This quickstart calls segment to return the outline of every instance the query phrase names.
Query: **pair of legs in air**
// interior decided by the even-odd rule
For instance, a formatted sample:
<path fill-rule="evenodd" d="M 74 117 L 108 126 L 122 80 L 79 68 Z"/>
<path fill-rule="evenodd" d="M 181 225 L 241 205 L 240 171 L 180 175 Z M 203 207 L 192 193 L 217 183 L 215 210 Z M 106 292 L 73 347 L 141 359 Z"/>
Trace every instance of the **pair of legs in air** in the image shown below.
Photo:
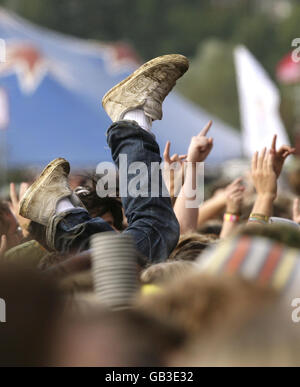
<path fill-rule="evenodd" d="M 162 103 L 174 86 L 176 82 L 188 69 L 188 60 L 180 55 L 167 55 L 153 60 L 140 67 L 136 72 L 109 91 L 103 99 L 103 106 L 113 122 L 107 133 L 107 141 L 110 148 L 115 165 L 119 169 L 119 155 L 126 155 L 127 161 L 126 169 L 135 162 L 143 162 L 147 167 L 148 171 L 146 185 L 148 191 L 147 195 L 136 197 L 126 195 L 121 198 L 128 222 L 128 228 L 124 232 L 131 235 L 140 254 L 145 257 L 148 262 L 157 262 L 165 260 L 177 244 L 179 236 L 179 226 L 172 207 L 170 198 L 163 195 L 163 179 L 159 170 L 160 188 L 158 197 L 154 197 L 151 193 L 151 164 L 161 162 L 160 151 L 151 130 L 152 121 L 162 118 Z M 92 219 L 77 197 L 71 190 L 68 184 L 68 175 L 70 171 L 70 164 L 64 159 L 56 159 L 46 167 L 40 176 L 28 190 L 22 200 L 20 207 L 21 215 L 46 227 L 46 237 L 49 248 L 62 253 L 75 253 L 89 249 L 89 238 L 94 234 L 103 232 L 114 231 L 101 217 Z M 127 184 L 129 185 L 134 176 L 127 173 Z"/>

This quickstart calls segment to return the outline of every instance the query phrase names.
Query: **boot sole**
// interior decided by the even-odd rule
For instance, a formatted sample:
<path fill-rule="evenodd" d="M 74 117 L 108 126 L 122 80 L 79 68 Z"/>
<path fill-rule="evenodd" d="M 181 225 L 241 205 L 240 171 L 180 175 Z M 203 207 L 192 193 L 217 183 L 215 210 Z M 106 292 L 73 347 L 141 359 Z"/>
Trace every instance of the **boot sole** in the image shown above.
<path fill-rule="evenodd" d="M 68 175 L 70 171 L 70 166 L 68 161 L 64 159 L 60 158 L 53 161 L 49 164 L 47 166 L 42 172 L 38 178 L 30 187 L 26 192 L 23 197 L 21 201 L 19 214 L 25 218 L 28 218 L 29 208 L 31 204 L 32 199 L 41 186 L 45 185 L 46 182 L 49 177 L 58 167 L 62 167 Z"/>
<path fill-rule="evenodd" d="M 142 74 L 146 72 L 150 72 L 157 67 L 164 65 L 179 64 L 182 68 L 182 75 L 188 70 L 189 66 L 189 62 L 187 58 L 181 55 L 175 55 L 167 55 L 153 59 L 143 65 L 133 73 L 125 79 L 108 91 L 103 98 L 102 102 L 102 106 L 104 107 L 116 90 L 133 80 Z"/>

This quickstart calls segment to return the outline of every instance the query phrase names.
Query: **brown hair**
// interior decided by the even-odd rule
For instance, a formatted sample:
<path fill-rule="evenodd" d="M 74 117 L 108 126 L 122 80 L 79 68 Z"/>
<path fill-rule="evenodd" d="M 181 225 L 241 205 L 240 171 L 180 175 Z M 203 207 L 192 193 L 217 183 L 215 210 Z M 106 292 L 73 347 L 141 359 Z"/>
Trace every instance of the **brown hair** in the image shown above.
<path fill-rule="evenodd" d="M 172 321 L 189 335 L 201 337 L 214 337 L 225 330 L 236 328 L 249 318 L 255 314 L 269 303 L 275 299 L 275 291 L 238 277 L 231 277 L 223 276 L 215 277 L 205 276 L 202 274 L 197 273 L 185 276 L 185 278 L 175 282 L 164 288 L 163 292 L 145 297 L 137 301 L 139 307 L 157 317 Z"/>
<path fill-rule="evenodd" d="M 274 303 L 261 311 L 245 322 L 239 329 L 229 330 L 225 332 L 223 337 L 216 340 L 210 338 L 199 340 L 189 343 L 177 356 L 172 362 L 171 366 L 192 367 L 218 366 L 227 367 L 288 367 L 295 366 L 299 367 L 300 363 L 299 326 L 291 322 L 291 312 L 284 304 L 278 303 Z"/>
<path fill-rule="evenodd" d="M 195 261 L 204 250 L 219 239 L 217 236 L 212 234 L 188 233 L 189 234 L 182 235 L 176 247 L 172 253 L 169 258 L 170 261 L 178 260 Z"/>
<path fill-rule="evenodd" d="M 185 261 L 176 261 L 172 262 L 168 262 L 160 263 L 152 265 L 143 271 L 140 278 L 143 284 L 163 284 L 175 280 L 181 279 L 184 275 L 197 267 L 193 262 Z"/>

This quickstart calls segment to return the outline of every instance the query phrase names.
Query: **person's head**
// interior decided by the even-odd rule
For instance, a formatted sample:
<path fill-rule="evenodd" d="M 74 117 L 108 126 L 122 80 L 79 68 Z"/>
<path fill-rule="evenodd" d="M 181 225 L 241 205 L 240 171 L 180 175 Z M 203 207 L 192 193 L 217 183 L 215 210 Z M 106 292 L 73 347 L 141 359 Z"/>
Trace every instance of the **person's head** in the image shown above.
<path fill-rule="evenodd" d="M 196 260 L 199 256 L 206 248 L 215 243 L 218 239 L 217 235 L 211 234 L 190 233 L 181 236 L 179 241 L 176 247 L 169 257 L 169 261 L 183 260 L 188 261 L 192 261 Z"/>
<path fill-rule="evenodd" d="M 75 190 L 78 186 L 82 186 L 86 185 L 89 180 L 89 178 L 87 174 L 73 173 L 71 174 L 70 174 L 68 179 L 69 185 L 72 190 Z"/>
<path fill-rule="evenodd" d="M 113 198 L 109 197 L 105 198 L 100 198 L 97 194 L 96 190 L 91 188 L 86 188 L 78 187 L 76 191 L 75 191 L 82 202 L 87 209 L 91 217 L 95 218 L 100 217 L 117 230 L 122 231 L 123 229 L 123 216 L 122 205 L 121 201 L 117 198 Z"/>
<path fill-rule="evenodd" d="M 11 211 L 7 202 L 1 201 L 0 202 L 0 236 L 5 235 L 6 235 L 7 239 L 7 248 L 11 248 L 19 244 L 22 240 L 23 236 L 18 223 L 15 217 Z"/>
<path fill-rule="evenodd" d="M 273 223 L 268 225 L 252 224 L 248 224 L 248 225 L 239 229 L 238 234 L 239 236 L 262 237 L 266 238 L 275 242 L 277 242 L 292 248 L 296 248 L 300 249 L 300 229 L 287 225 L 280 223 Z"/>
<path fill-rule="evenodd" d="M 163 285 L 172 281 L 175 281 L 183 277 L 188 273 L 195 269 L 195 263 L 188 261 L 181 261 L 177 260 L 172 262 L 171 261 L 155 264 L 150 266 L 141 273 L 140 279 L 143 284 L 148 284 Z"/>
<path fill-rule="evenodd" d="M 198 233 L 203 234 L 203 235 L 206 234 L 213 236 L 215 236 L 217 239 L 220 235 L 222 230 L 222 220 L 215 219 L 215 220 L 208 221 L 204 224 L 198 229 Z"/>
<path fill-rule="evenodd" d="M 55 365 L 62 366 L 128 367 L 162 366 L 166 365 L 167 360 L 170 354 L 177 350 L 183 345 L 185 338 L 184 334 L 166 321 L 161 321 L 134 310 L 113 311 L 103 310 L 95 307 L 94 310 L 86 311 L 84 315 L 78 313 L 70 318 L 69 322 L 66 326 L 59 346 L 57 346 L 56 361 Z"/>
<path fill-rule="evenodd" d="M 56 337 L 59 327 L 60 318 L 62 317 L 63 305 L 62 297 L 54 282 L 44 275 L 36 271 L 23 268 L 20 264 L 16 265 L 0 264 L 0 299 L 4 300 L 6 308 L 6 323 L 0 323 L 1 327 L 0 332 L 0 366 L 47 366 L 52 356 L 53 345 L 56 343 Z"/>
<path fill-rule="evenodd" d="M 173 358 L 169 366 L 196 367 L 299 367 L 300 363 L 300 350 L 299 329 L 298 325 L 292 322 L 289 302 L 285 307 L 282 303 L 276 302 L 249 318 L 237 329 L 229 329 L 225 331 L 223 337 L 216 340 L 206 339 L 193 342 L 188 345 Z"/>
<path fill-rule="evenodd" d="M 199 271 L 203 274 L 213 275 L 217 277 L 224 275 L 241 277 L 276 290 L 282 294 L 286 294 L 291 291 L 298 292 L 300 272 L 300 251 L 297 247 L 297 239 L 293 240 L 293 235 L 289 243 L 284 243 L 284 237 L 288 242 L 289 234 L 293 232 L 293 228 L 287 228 L 285 237 L 281 231 L 284 228 L 280 225 L 278 235 L 272 233 L 277 229 L 275 225 L 264 226 L 256 225 L 250 225 L 244 230 L 242 235 L 238 234 L 228 239 L 224 240 L 217 245 L 204 252 L 197 261 Z M 297 229 L 294 238 L 299 238 L 299 232 Z"/>
<path fill-rule="evenodd" d="M 271 303 L 276 299 L 276 292 L 270 288 L 260 285 L 237 276 L 210 276 L 199 273 L 193 273 L 167 286 L 159 293 L 143 297 L 137 301 L 138 306 L 147 313 L 171 321 L 186 332 L 191 338 L 214 338 L 220 335 L 225 331 L 229 329 L 236 329 L 243 323 Z"/>

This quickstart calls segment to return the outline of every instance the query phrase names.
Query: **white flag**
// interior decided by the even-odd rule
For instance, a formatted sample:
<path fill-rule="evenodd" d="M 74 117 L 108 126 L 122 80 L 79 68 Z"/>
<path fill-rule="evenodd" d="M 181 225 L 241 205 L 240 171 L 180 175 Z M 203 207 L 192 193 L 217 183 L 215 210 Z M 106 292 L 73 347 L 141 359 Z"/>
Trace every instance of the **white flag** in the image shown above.
<path fill-rule="evenodd" d="M 6 92 L 4 90 L 0 88 L 0 130 L 3 130 L 7 129 L 9 122 L 9 111 L 8 100 Z"/>
<path fill-rule="evenodd" d="M 245 47 L 240 46 L 235 49 L 235 62 L 237 74 L 237 80 L 240 104 L 241 121 L 243 132 L 243 147 L 245 156 L 252 157 L 255 152 L 260 150 L 264 147 L 270 148 L 274 134 L 277 134 L 277 142 L 278 146 L 284 145 L 290 145 L 287 134 L 279 113 L 280 101 L 279 91 L 262 66 Z"/>

